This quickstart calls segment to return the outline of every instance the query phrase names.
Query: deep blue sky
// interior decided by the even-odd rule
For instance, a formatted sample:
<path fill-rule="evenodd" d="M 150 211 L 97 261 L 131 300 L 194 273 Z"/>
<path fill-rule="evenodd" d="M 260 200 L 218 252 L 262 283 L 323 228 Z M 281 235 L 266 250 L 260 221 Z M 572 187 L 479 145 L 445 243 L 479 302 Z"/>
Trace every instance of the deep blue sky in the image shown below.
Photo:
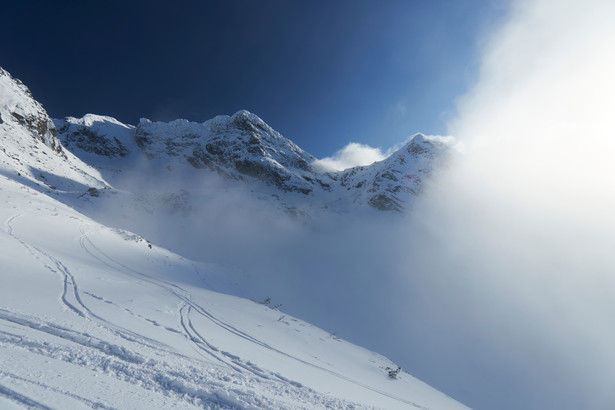
<path fill-rule="evenodd" d="M 318 158 L 332 154 L 351 140 L 387 149 L 415 132 L 445 133 L 447 120 L 454 112 L 454 99 L 466 91 L 474 77 L 477 64 L 477 46 L 490 25 L 504 12 L 506 0 L 483 0 L 287 1 L 122 1 L 21 1 L 2 5 L 0 65 L 27 84 L 53 117 L 80 116 L 86 113 L 106 114 L 133 125 L 143 116 L 157 121 L 184 118 L 200 122 L 219 114 L 231 114 L 240 109 L 248 109 Z"/>

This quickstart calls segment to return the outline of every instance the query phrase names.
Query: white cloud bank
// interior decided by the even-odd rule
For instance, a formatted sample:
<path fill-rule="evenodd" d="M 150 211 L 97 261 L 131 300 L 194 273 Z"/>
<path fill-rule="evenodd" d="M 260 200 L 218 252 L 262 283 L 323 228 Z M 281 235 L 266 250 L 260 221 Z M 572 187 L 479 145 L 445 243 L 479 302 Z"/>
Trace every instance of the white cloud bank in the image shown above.
<path fill-rule="evenodd" d="M 615 408 L 615 390 L 611 387 L 615 376 L 615 297 L 615 46 L 615 2 L 611 0 L 513 0 L 508 19 L 491 36 L 482 55 L 479 79 L 469 93 L 459 101 L 458 116 L 450 125 L 449 132 L 464 143 L 465 153 L 417 204 L 408 236 L 422 239 L 408 257 L 406 285 L 414 294 L 408 309 L 408 339 L 428 370 L 430 364 L 434 373 L 420 376 L 473 408 L 528 409 Z"/>
<path fill-rule="evenodd" d="M 314 161 L 314 165 L 326 171 L 341 171 L 352 167 L 369 165 L 375 162 L 385 159 L 390 154 L 386 153 L 383 153 L 380 148 L 374 148 L 369 145 L 351 142 L 332 156 Z"/>
<path fill-rule="evenodd" d="M 410 142 L 415 136 L 420 135 L 424 138 L 430 140 L 435 140 L 448 145 L 457 150 L 461 150 L 462 146 L 456 142 L 455 138 L 451 136 L 441 136 L 433 135 L 415 134 L 406 138 L 406 139 L 383 152 L 381 148 L 375 148 L 365 144 L 351 142 L 331 156 L 315 160 L 312 164 L 324 171 L 342 171 L 357 166 L 368 166 L 375 162 L 381 161 L 387 158 Z"/>

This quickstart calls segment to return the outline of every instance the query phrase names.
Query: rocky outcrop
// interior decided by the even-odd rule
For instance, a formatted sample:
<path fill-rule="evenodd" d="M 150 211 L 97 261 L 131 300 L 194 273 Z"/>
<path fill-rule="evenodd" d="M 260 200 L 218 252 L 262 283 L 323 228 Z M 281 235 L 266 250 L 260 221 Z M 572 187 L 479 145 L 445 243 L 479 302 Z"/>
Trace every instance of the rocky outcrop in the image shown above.
<path fill-rule="evenodd" d="M 27 130 L 31 137 L 43 143 L 49 147 L 58 155 L 65 157 L 61 144 L 57 136 L 57 131 L 53 122 L 45 110 L 39 102 L 34 99 L 29 89 L 19 80 L 13 77 L 5 70 L 0 67 L 0 117 L 1 119 L 0 124 L 7 125 L 12 125 Z"/>
<path fill-rule="evenodd" d="M 111 158 L 124 157 L 131 153 L 130 147 L 134 145 L 133 138 L 133 133 L 134 127 L 123 124 L 113 118 L 99 115 L 88 114 L 81 118 L 68 117 L 61 120 L 53 120 L 56 126 L 63 145 L 68 149 L 72 151 L 81 151 L 102 156 Z"/>
<path fill-rule="evenodd" d="M 107 185 L 102 179 L 98 171 L 89 166 L 63 147 L 59 138 L 56 126 L 40 103 L 33 98 L 29 89 L 19 80 L 13 77 L 6 71 L 0 68 L 0 173 L 10 178 L 15 178 L 39 191 L 72 192 L 81 192 L 87 187 L 101 188 Z"/>

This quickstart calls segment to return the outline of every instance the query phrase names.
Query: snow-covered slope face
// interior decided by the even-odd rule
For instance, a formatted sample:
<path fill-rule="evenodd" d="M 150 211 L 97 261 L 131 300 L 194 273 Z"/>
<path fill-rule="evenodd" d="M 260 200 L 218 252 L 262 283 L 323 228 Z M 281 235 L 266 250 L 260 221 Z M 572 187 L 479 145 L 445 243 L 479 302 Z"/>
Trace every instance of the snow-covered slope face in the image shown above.
<path fill-rule="evenodd" d="M 85 192 L 89 187 L 104 188 L 106 184 L 98 171 L 84 163 L 68 151 L 64 150 L 57 136 L 56 127 L 42 106 L 32 96 L 27 87 L 0 67 L 0 173 L 16 178 L 39 190 L 74 192 Z"/>

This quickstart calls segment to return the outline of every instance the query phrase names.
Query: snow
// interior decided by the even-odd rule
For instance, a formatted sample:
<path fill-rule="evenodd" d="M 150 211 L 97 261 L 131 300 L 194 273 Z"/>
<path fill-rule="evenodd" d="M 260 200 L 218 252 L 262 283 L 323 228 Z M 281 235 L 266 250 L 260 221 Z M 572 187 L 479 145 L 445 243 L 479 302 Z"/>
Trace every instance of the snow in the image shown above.
<path fill-rule="evenodd" d="M 183 408 L 189 407 L 242 408 L 340 408 L 373 406 L 383 408 L 464 408 L 405 372 L 395 381 L 387 376 L 386 367 L 397 367 L 384 357 L 348 343 L 291 316 L 263 304 L 207 290 L 208 268 L 155 246 L 151 248 L 138 236 L 104 227 L 51 198 L 3 176 L 0 185 L 0 218 L 4 223 L 0 238 L 3 286 L 0 290 L 0 336 L 2 364 L 0 368 L 0 396 L 22 406 L 62 407 Z"/>

